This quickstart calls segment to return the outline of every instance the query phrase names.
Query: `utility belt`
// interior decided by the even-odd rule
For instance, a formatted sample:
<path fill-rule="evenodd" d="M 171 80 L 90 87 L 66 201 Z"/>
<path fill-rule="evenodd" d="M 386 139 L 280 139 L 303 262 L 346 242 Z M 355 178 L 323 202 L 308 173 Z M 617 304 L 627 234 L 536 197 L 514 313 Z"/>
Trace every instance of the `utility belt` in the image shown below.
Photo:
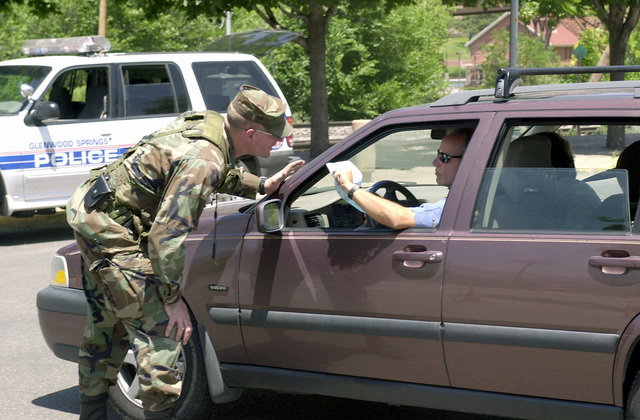
<path fill-rule="evenodd" d="M 145 240 L 148 235 L 145 230 L 140 216 L 132 209 L 126 206 L 117 204 L 115 197 L 115 193 L 108 182 L 111 176 L 101 173 L 98 175 L 92 173 L 92 184 L 85 196 L 85 205 L 88 210 L 97 210 L 106 214 L 116 223 L 133 231 L 138 237 L 139 242 Z"/>

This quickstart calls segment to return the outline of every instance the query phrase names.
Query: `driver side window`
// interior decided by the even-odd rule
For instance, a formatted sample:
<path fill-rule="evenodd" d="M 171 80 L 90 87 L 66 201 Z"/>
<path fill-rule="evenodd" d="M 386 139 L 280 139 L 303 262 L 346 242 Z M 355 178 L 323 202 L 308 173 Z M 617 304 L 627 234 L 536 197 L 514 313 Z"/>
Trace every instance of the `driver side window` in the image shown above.
<path fill-rule="evenodd" d="M 424 128 L 391 131 L 381 136 L 378 140 L 351 156 L 332 161 L 350 160 L 362 173 L 362 188 L 377 189 L 376 194 L 393 198 L 401 204 L 408 207 L 418 206 L 423 203 L 434 203 L 446 197 L 449 188 L 437 185 L 433 163 L 442 139 L 446 134 L 454 130 L 454 127 Z M 292 202 L 285 224 L 286 228 L 295 228 L 354 229 L 369 226 L 366 215 L 343 199 L 338 193 L 334 179 L 326 167 L 317 176 L 317 180 Z M 405 187 L 412 196 L 407 197 L 402 191 Z M 381 187 L 381 181 L 394 181 Z"/>
<path fill-rule="evenodd" d="M 44 99 L 58 104 L 61 120 L 80 120 L 85 119 L 108 118 L 110 102 L 108 69 L 104 67 L 96 67 L 94 68 L 81 68 L 68 71 L 59 76 L 53 83 L 45 95 Z"/>

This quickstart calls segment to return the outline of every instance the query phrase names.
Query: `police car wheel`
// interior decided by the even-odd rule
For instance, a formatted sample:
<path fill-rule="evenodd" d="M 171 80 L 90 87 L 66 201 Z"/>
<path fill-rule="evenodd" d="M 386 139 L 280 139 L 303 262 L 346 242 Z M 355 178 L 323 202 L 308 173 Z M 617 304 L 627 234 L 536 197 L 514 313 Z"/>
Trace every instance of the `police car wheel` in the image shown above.
<path fill-rule="evenodd" d="M 214 408 L 209 393 L 201 343 L 195 327 L 192 336 L 188 344 L 184 347 L 177 364 L 178 369 L 183 380 L 181 396 L 174 406 L 175 418 L 193 419 L 210 418 Z M 114 410 L 122 419 L 139 420 L 144 420 L 142 401 L 138 398 L 139 386 L 139 381 L 136 374 L 137 364 L 133 352 L 129 350 L 117 378 L 117 384 L 110 389 L 110 403 Z M 194 328 L 196 324 L 192 317 Z"/>

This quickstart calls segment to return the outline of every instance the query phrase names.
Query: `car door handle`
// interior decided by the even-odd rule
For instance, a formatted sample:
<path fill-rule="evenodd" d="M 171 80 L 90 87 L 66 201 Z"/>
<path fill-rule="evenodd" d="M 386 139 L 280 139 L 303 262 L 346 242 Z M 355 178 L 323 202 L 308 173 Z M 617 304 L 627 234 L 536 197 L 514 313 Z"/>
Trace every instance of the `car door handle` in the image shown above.
<path fill-rule="evenodd" d="M 601 268 L 604 274 L 624 274 L 629 269 L 640 269 L 640 257 L 636 256 L 615 257 L 599 256 L 593 256 L 589 258 L 589 265 L 593 267 Z"/>
<path fill-rule="evenodd" d="M 623 257 L 622 258 L 610 257 L 594 256 L 589 259 L 589 265 L 595 267 L 603 267 L 608 266 L 628 268 L 632 269 L 636 269 L 640 268 L 640 257 L 635 256 Z"/>
<path fill-rule="evenodd" d="M 405 267 L 412 268 L 420 268 L 426 263 L 440 263 L 443 259 L 443 253 L 440 251 L 417 251 L 406 250 L 402 251 L 395 251 L 393 254 L 393 260 L 402 262 Z"/>

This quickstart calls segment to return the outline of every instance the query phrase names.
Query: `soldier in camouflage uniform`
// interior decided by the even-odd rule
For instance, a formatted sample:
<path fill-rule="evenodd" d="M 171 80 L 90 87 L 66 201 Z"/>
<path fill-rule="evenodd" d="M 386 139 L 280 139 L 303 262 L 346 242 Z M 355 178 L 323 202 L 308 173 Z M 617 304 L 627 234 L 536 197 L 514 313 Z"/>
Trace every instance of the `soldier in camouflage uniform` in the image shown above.
<path fill-rule="evenodd" d="M 67 219 L 75 234 L 83 260 L 83 285 L 88 304 L 88 319 L 79 355 L 79 369 L 81 400 L 81 419 L 106 419 L 106 403 L 109 386 L 113 385 L 127 350 L 132 347 L 136 355 L 140 385 L 139 397 L 142 401 L 146 418 L 173 418 L 173 403 L 180 397 L 181 379 L 176 367 L 182 344 L 187 344 L 192 332 L 189 310 L 180 296 L 184 262 L 184 240 L 196 226 L 206 201 L 216 191 L 237 194 L 269 193 L 275 191 L 283 180 L 305 162 L 293 162 L 269 179 L 259 178 L 236 167 L 235 156 L 252 155 L 267 157 L 275 143 L 293 132 L 284 115 L 286 104 L 254 87 L 244 85 L 229 107 L 226 119 L 214 112 L 188 113 L 144 139 L 108 167 L 92 171 L 90 179 L 80 186 L 67 204 Z"/>

